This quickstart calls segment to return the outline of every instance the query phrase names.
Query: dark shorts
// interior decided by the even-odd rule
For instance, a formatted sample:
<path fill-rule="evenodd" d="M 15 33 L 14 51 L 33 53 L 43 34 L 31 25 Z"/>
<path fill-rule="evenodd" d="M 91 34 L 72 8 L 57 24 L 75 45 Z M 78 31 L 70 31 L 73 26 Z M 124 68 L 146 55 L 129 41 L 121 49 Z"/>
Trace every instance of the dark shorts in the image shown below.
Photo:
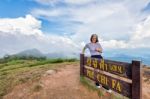
<path fill-rule="evenodd" d="M 100 55 L 91 55 L 92 58 L 97 58 L 102 59 L 104 58 Z"/>

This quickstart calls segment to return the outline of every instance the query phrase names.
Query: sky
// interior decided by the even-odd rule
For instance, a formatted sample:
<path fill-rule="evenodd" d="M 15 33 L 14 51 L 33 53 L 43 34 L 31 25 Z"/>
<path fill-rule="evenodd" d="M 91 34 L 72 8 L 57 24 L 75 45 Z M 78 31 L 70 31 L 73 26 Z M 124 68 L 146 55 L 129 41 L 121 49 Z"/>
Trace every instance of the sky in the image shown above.
<path fill-rule="evenodd" d="M 35 48 L 39 50 L 44 53 L 63 53 L 69 56 L 76 54 L 77 55 L 80 53 L 85 44 L 90 42 L 90 38 L 91 34 L 98 34 L 100 43 L 103 48 L 104 56 L 112 56 L 118 54 L 125 54 L 134 56 L 149 55 L 150 58 L 150 43 L 150 0 L 117 0 L 0 0 L 0 58 L 6 54 L 14 54 L 24 50 L 29 49 Z"/>

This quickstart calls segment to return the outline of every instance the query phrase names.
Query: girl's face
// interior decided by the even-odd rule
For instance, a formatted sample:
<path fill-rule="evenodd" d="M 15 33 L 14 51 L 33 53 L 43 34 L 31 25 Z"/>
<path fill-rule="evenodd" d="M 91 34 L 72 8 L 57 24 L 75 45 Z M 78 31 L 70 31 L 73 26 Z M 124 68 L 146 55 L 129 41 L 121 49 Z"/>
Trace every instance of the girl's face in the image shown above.
<path fill-rule="evenodd" d="M 96 43 L 97 37 L 94 35 L 92 38 L 92 43 Z"/>

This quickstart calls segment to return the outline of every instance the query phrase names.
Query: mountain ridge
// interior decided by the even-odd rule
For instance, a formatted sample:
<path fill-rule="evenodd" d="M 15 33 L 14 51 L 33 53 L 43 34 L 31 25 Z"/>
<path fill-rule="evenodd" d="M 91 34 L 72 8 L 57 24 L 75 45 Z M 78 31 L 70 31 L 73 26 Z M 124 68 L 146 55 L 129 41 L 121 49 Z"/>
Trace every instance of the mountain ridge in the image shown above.
<path fill-rule="evenodd" d="M 79 55 L 78 55 L 75 53 L 70 53 L 73 55 L 70 55 L 70 57 L 67 56 L 66 54 L 58 52 L 56 53 L 43 53 L 39 50 L 35 48 L 31 49 L 28 49 L 15 54 L 13 55 L 22 56 L 29 56 L 40 57 L 53 58 L 70 58 L 75 57 L 79 59 Z M 126 62 L 131 62 L 133 60 L 138 60 L 143 62 L 143 64 L 150 65 L 150 63 L 149 59 L 150 55 L 143 55 L 143 57 L 133 56 L 135 55 L 131 55 L 119 53 L 118 54 L 108 55 L 110 56 L 105 55 L 104 58 L 107 59 Z"/>

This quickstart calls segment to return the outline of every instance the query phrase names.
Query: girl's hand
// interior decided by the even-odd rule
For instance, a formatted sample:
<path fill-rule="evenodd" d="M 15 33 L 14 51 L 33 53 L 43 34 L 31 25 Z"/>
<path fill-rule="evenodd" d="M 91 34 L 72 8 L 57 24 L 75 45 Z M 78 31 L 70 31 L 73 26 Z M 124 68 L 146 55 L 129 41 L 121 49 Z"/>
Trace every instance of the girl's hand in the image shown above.
<path fill-rule="evenodd" d="M 96 48 L 95 51 L 99 52 L 103 52 L 102 51 L 100 48 Z"/>
<path fill-rule="evenodd" d="M 99 51 L 101 49 L 97 48 L 96 47 L 95 51 Z"/>

